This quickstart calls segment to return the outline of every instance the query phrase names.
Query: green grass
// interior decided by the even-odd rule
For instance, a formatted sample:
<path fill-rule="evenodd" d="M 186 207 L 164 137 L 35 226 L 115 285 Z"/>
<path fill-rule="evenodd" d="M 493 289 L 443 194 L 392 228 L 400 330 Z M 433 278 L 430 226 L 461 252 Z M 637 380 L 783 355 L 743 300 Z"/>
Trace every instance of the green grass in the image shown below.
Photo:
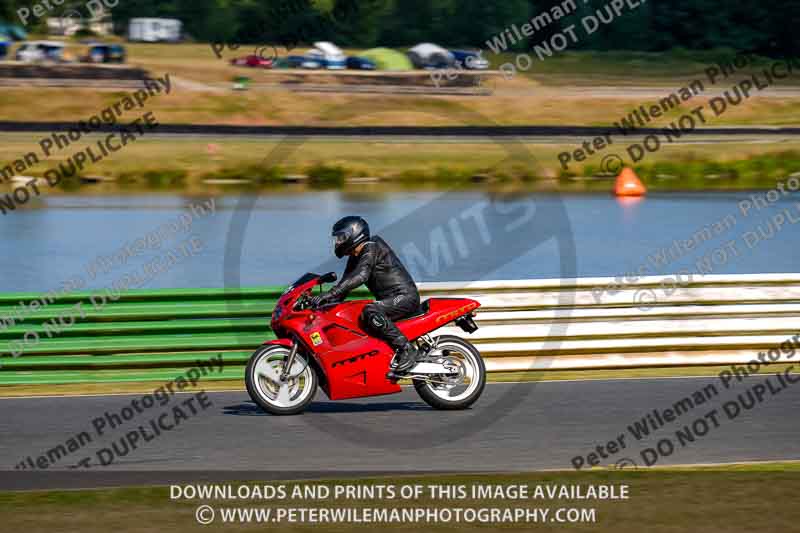
<path fill-rule="evenodd" d="M 303 144 L 285 160 L 261 162 L 276 144 L 272 140 L 225 138 L 163 140 L 145 137 L 82 172 L 87 175 L 105 175 L 118 178 L 117 185 L 85 185 L 77 178 L 63 180 L 58 191 L 105 194 L 119 190 L 180 190 L 190 193 L 216 191 L 217 187 L 201 183 L 205 179 L 248 179 L 253 187 L 278 187 L 283 174 L 307 174 L 309 187 L 346 187 L 348 177 L 378 177 L 400 187 L 439 186 L 470 183 L 474 176 L 489 175 L 494 188 L 602 192 L 610 190 L 609 179 L 573 180 L 568 178 L 597 175 L 604 156 L 613 151 L 634 167 L 651 191 L 767 188 L 800 168 L 800 141 L 779 139 L 743 141 L 720 138 L 716 144 L 705 139 L 696 144 L 663 144 L 661 150 L 634 164 L 624 151 L 629 142 L 641 142 L 641 135 L 614 138 L 614 145 L 563 172 L 556 154 L 578 148 L 584 139 L 545 140 L 523 144 L 533 157 L 516 160 L 502 143 L 482 142 L 448 143 L 440 142 L 309 141 Z M 222 60 L 215 57 L 207 44 L 130 44 L 129 61 L 158 76 L 169 72 L 173 79 L 172 93 L 147 100 L 146 107 L 162 123 L 265 125 L 520 125 L 524 124 L 608 126 L 656 97 L 625 93 L 625 87 L 657 87 L 656 94 L 667 94 L 702 74 L 707 65 L 734 57 L 731 50 L 692 52 L 677 49 L 667 53 L 607 52 L 566 52 L 536 63 L 530 71 L 511 80 L 496 79 L 496 93 L 488 97 L 363 94 L 320 94 L 275 90 L 230 91 L 226 81 L 245 72 L 256 83 L 269 83 L 286 74 L 231 67 L 227 60 L 246 51 L 226 52 Z M 0 113 L 6 120 L 82 120 L 120 99 L 127 91 L 25 87 L 4 89 Z M 756 95 L 708 121 L 707 127 L 734 125 L 796 125 L 800 119 L 800 96 L 790 95 L 766 98 Z M 35 148 L 40 136 L 0 134 L 0 161 L 10 161 Z M 708 105 L 711 89 L 664 114 L 648 126 L 663 127 L 697 105 Z M 754 63 L 713 87 L 714 91 L 724 89 L 772 60 L 757 57 Z M 621 93 L 593 94 L 593 86 L 619 87 Z M 487 55 L 497 67 L 515 54 Z M 799 76 L 781 81 L 781 87 L 798 88 Z M 122 123 L 138 117 L 142 109 L 126 112 Z M 43 164 L 27 174 L 40 175 L 47 167 Z M 85 141 L 94 142 L 100 137 L 88 136 Z M 215 154 L 208 145 L 220 146 Z"/>
<path fill-rule="evenodd" d="M 321 163 L 317 163 L 307 169 L 306 173 L 308 174 L 309 179 L 313 185 L 328 186 L 342 186 L 348 173 L 344 167 L 328 165 Z"/>
<path fill-rule="evenodd" d="M 705 157 L 699 157 L 691 152 L 676 155 L 673 159 L 656 161 L 645 164 L 638 164 L 633 167 L 639 177 L 644 179 L 652 190 L 669 190 L 677 185 L 689 189 L 701 189 L 707 187 L 725 189 L 746 189 L 763 187 L 765 183 L 774 183 L 800 171 L 800 151 L 787 150 L 763 154 L 755 154 L 746 158 L 726 160 L 716 160 Z M 582 175 L 592 175 L 601 172 L 599 168 L 591 164 L 582 167 Z"/>
<path fill-rule="evenodd" d="M 625 92 L 626 87 L 659 87 L 657 92 L 666 95 L 702 75 L 705 68 L 715 62 L 733 56 L 731 51 L 644 53 L 622 52 L 565 52 L 543 61 L 535 61 L 531 70 L 508 80 L 499 75 L 490 78 L 489 85 L 495 90 L 491 96 L 400 95 L 394 94 L 299 93 L 276 87 L 289 76 L 285 71 L 264 71 L 231 66 L 227 60 L 250 52 L 244 48 L 234 52 L 226 51 L 223 58 L 217 59 L 207 44 L 129 44 L 129 62 L 146 70 L 153 76 L 171 75 L 172 93 L 149 100 L 146 104 L 161 123 L 305 125 L 436 125 L 491 124 L 608 125 L 653 98 Z M 0 100 L 0 115 L 6 120 L 83 120 L 120 98 L 124 91 L 108 91 L 85 88 L 43 88 L 24 86 L 4 89 L 4 98 Z M 798 95 L 765 98 L 756 95 L 715 118 L 712 125 L 758 124 L 775 125 L 797 124 L 800 112 Z M 726 88 L 770 62 L 768 58 L 758 58 L 755 63 L 713 86 L 714 90 Z M 712 90 L 706 91 L 655 122 L 652 126 L 663 126 L 676 116 L 707 100 Z M 247 91 L 233 91 L 231 80 L 242 75 L 252 78 L 254 88 Z M 779 81 L 780 88 L 797 88 L 800 84 L 800 74 Z M 486 55 L 496 66 L 513 59 L 515 54 Z M 592 89 L 599 86 L 616 87 L 618 94 L 594 95 Z M 126 118 L 133 119 L 139 110 L 127 112 Z"/>
<path fill-rule="evenodd" d="M 363 524 L 313 524 L 309 523 L 225 524 L 225 530 L 260 530 L 334 532 L 389 530 L 394 531 L 614 531 L 622 533 L 696 531 L 707 533 L 765 531 L 796 531 L 800 522 L 800 509 L 790 498 L 800 486 L 800 470 L 797 463 L 770 463 L 696 468 L 677 468 L 642 470 L 606 470 L 497 474 L 374 477 L 367 479 L 332 479 L 308 482 L 276 481 L 251 484 L 264 485 L 283 485 L 289 496 L 281 500 L 201 500 L 171 499 L 168 487 L 146 487 L 62 491 L 0 492 L 0 520 L 8 531 L 65 531 L 98 532 L 223 530 L 218 520 L 211 526 L 199 526 L 194 518 L 198 505 L 210 505 L 218 510 L 223 507 L 280 508 L 420 508 L 548 508 L 551 518 L 559 507 L 595 509 L 593 523 L 521 523 L 513 524 L 473 523 Z M 627 486 L 627 499 L 590 500 L 534 498 L 526 500 L 474 498 L 472 486 L 501 486 L 504 491 L 513 486 L 526 486 L 529 495 L 535 494 L 536 486 L 580 485 L 585 491 L 589 485 L 600 485 Z M 335 487 L 343 484 L 392 486 L 399 495 L 401 485 L 422 486 L 422 495 L 416 498 L 374 499 L 333 498 Z M 314 500 L 290 497 L 295 486 L 326 485 L 332 494 L 327 498 Z M 466 498 L 430 497 L 429 485 L 463 486 Z M 230 483 L 235 489 L 240 483 Z"/>
<path fill-rule="evenodd" d="M 204 183 L 208 179 L 242 179 L 250 181 L 248 187 L 282 188 L 281 178 L 287 175 L 307 175 L 310 187 L 354 187 L 358 189 L 386 190 L 392 187 L 443 187 L 455 184 L 500 190 L 560 190 L 566 192 L 608 192 L 613 176 L 600 176 L 601 160 L 609 151 L 601 151 L 583 162 L 571 164 L 568 172 L 562 171 L 557 154 L 577 147 L 582 139 L 570 140 L 570 144 L 549 144 L 546 140 L 507 145 L 501 142 L 477 141 L 458 143 L 440 141 L 344 140 L 310 139 L 290 151 L 286 158 L 269 158 L 278 143 L 271 139 L 225 137 L 216 139 L 178 138 L 180 139 L 143 138 L 97 163 L 84 168 L 83 175 L 117 178 L 113 183 L 87 184 L 76 178 L 63 180 L 55 190 L 45 186 L 44 193 L 113 194 L 121 190 L 173 191 L 177 190 L 195 193 L 231 190 L 231 186 L 222 186 Z M 649 154 L 635 168 L 650 190 L 732 189 L 769 188 L 800 169 L 800 141 L 754 143 L 720 142 L 710 139 L 691 145 L 664 145 L 660 151 Z M 26 134 L 0 134 L 0 161 L 9 162 L 37 148 L 38 136 Z M 39 176 L 85 145 L 79 145 L 56 154 L 27 170 L 24 175 Z M 380 184 L 346 183 L 350 177 L 374 177 L 382 180 Z M 485 178 L 489 183 L 473 184 L 475 176 Z M 96 136 L 88 136 L 86 144 L 96 141 Z M 614 152 L 626 156 L 621 146 Z M 574 180 L 570 176 L 596 178 Z"/>
<path fill-rule="evenodd" d="M 609 51 L 564 51 L 542 61 L 533 52 L 525 51 L 497 54 L 485 51 L 483 56 L 489 59 L 492 68 L 499 69 L 501 65 L 509 62 L 513 64 L 518 53 L 528 53 L 533 59 L 533 66 L 528 70 L 520 73 L 545 85 L 560 85 L 564 83 L 583 85 L 599 85 L 614 82 L 623 81 L 632 85 L 659 85 L 681 79 L 689 79 L 705 76 L 705 69 L 716 64 L 730 62 L 738 56 L 734 49 L 720 48 L 709 50 L 692 50 L 677 48 L 666 52 Z M 744 74 L 752 74 L 775 60 L 766 57 L 751 55 L 749 64 L 737 72 Z"/>

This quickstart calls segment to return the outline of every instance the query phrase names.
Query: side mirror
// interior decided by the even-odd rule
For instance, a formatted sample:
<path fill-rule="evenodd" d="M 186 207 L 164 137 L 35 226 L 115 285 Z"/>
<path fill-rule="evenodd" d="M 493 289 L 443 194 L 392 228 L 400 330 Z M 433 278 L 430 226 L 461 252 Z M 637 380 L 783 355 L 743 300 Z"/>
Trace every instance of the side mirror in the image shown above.
<path fill-rule="evenodd" d="M 324 283 L 329 283 L 337 280 L 337 274 L 334 272 L 329 272 L 320 276 L 319 281 L 321 284 Z"/>

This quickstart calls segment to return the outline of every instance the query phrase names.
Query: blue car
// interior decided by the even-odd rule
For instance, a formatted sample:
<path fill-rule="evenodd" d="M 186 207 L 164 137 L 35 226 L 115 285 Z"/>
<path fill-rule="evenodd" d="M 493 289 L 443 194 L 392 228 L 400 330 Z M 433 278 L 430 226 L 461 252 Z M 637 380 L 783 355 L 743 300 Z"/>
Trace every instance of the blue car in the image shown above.
<path fill-rule="evenodd" d="M 305 56 L 291 55 L 286 58 L 286 66 L 289 68 L 300 68 L 305 60 Z"/>
<path fill-rule="evenodd" d="M 489 61 L 481 57 L 481 52 L 468 51 L 462 50 L 449 50 L 456 62 L 463 68 L 469 70 L 485 70 L 489 68 Z"/>
<path fill-rule="evenodd" d="M 355 56 L 351 56 L 347 58 L 346 65 L 347 69 L 364 70 L 375 70 L 377 67 L 375 63 L 371 60 L 367 58 L 363 57 Z"/>
<path fill-rule="evenodd" d="M 107 44 L 93 43 L 89 48 L 86 55 L 80 59 L 84 62 L 95 63 L 124 63 L 126 56 L 125 50 L 121 45 L 115 44 Z"/>

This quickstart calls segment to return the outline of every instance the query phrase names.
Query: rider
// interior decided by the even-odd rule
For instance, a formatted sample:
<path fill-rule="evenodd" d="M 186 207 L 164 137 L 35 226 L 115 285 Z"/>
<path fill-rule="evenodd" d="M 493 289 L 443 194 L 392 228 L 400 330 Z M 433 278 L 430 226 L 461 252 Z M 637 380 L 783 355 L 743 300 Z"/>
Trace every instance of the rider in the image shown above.
<path fill-rule="evenodd" d="M 413 280 L 396 255 L 384 240 L 378 236 L 371 236 L 367 222 L 359 216 L 346 216 L 334 224 L 332 234 L 335 255 L 339 258 L 348 255 L 348 260 L 342 279 L 329 291 L 316 296 L 312 301 L 313 307 L 340 302 L 354 289 L 365 283 L 377 301 L 366 305 L 361 314 L 361 320 L 367 332 L 387 342 L 396 351 L 389 370 L 399 373 L 407 371 L 414 365 L 417 355 L 417 350 L 392 321 L 411 316 L 419 310 L 420 300 L 417 288 Z"/>

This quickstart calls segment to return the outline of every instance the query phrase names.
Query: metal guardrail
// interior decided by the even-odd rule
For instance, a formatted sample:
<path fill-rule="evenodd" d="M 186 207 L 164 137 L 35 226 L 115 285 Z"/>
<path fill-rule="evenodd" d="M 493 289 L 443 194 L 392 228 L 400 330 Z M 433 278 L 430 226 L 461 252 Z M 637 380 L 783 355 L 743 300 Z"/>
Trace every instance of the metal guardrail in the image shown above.
<path fill-rule="evenodd" d="M 615 286 L 612 278 L 425 283 L 419 284 L 423 297 L 456 296 L 472 297 L 483 303 L 476 318 L 480 329 L 471 336 L 449 326 L 439 331 L 467 336 L 484 354 L 488 371 L 553 370 L 745 363 L 755 358 L 758 352 L 775 348 L 800 331 L 800 274 L 762 274 L 758 275 L 705 276 L 679 283 L 664 283 L 663 278 L 647 277 Z M 0 384 L 130 381 L 170 379 L 196 362 L 221 352 L 226 370 L 215 377 L 242 379 L 242 367 L 253 350 L 264 340 L 272 338 L 268 318 L 283 287 L 257 287 L 238 290 L 207 289 L 138 290 L 125 292 L 115 301 L 90 300 L 92 293 L 73 293 L 32 309 L 29 303 L 44 298 L 39 294 L 0 294 L 0 360 Z M 355 297 L 369 297 L 362 290 Z M 21 346 L 23 337 L 31 342 Z"/>
<path fill-rule="evenodd" d="M 760 274 L 756 275 L 708 275 L 675 283 L 672 278 L 646 277 L 629 282 L 606 278 L 586 278 L 571 280 L 529 280 L 464 284 L 438 283 L 426 285 L 428 295 L 459 294 L 479 300 L 482 304 L 477 320 L 480 329 L 469 337 L 485 357 L 488 371 L 561 370 L 699 365 L 742 364 L 757 358 L 758 352 L 774 348 L 800 332 L 800 274 Z M 780 360 L 790 360 L 782 352 Z"/>

